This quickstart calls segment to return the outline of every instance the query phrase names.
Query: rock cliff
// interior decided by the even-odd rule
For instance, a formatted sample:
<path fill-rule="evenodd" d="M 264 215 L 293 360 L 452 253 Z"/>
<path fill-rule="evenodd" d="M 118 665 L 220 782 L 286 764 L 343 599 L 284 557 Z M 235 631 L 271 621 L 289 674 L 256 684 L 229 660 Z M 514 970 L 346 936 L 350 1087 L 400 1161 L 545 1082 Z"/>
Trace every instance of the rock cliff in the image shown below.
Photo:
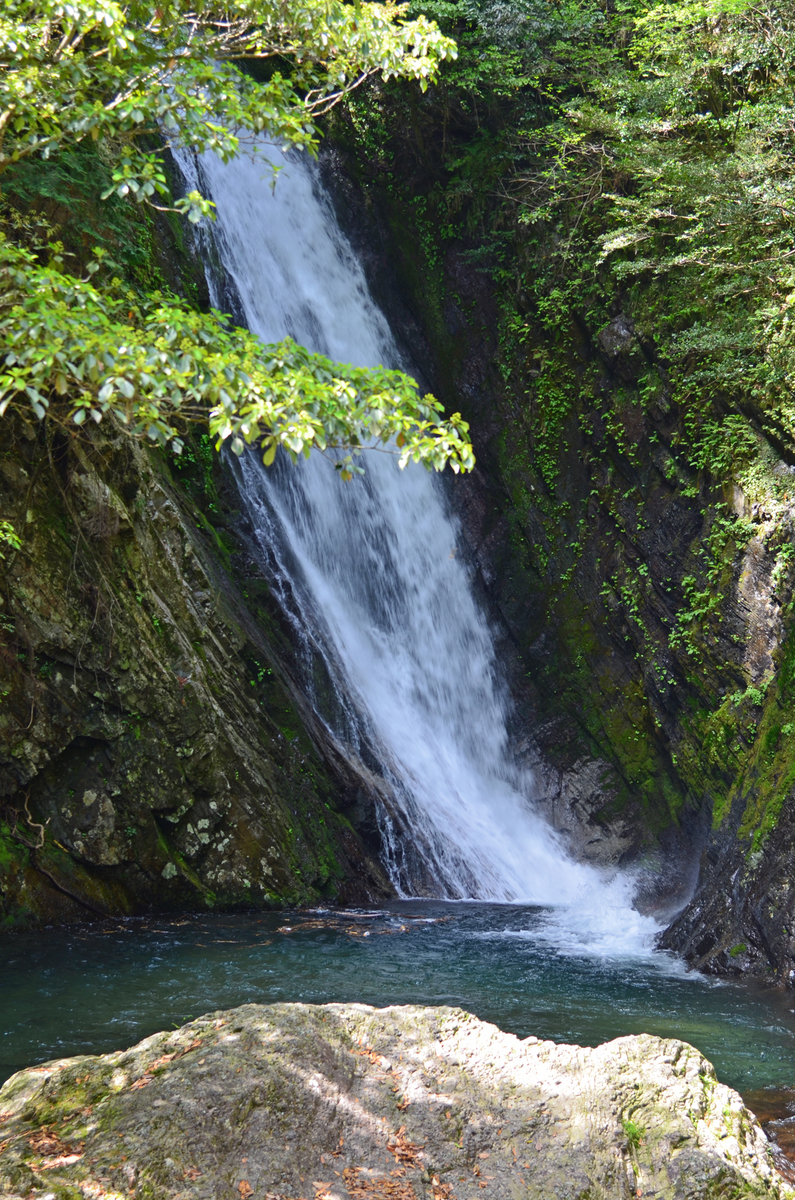
<path fill-rule="evenodd" d="M 459 1009 L 403 1007 L 379 1010 L 360 1005 L 297 1005 L 246 1006 L 201 1018 L 173 1032 L 156 1034 L 126 1052 L 61 1060 L 17 1073 L 0 1090 L 0 1194 L 9 1197 L 121 1197 L 292 1200 L 470 1200 L 482 1196 L 538 1200 L 614 1200 L 642 1196 L 668 1200 L 738 1200 L 753 1197 L 782 1200 L 795 1194 L 775 1171 L 765 1135 L 738 1095 L 716 1081 L 712 1066 L 686 1043 L 639 1034 L 590 1049 L 515 1038 Z"/>
<path fill-rule="evenodd" d="M 515 699 L 513 746 L 537 771 L 539 802 L 578 856 L 606 866 L 634 864 L 646 873 L 640 901 L 660 916 L 672 916 L 697 893 L 665 941 L 702 969 L 795 982 L 795 895 L 789 882 L 795 835 L 795 644 L 793 637 L 794 446 L 763 417 L 750 415 L 747 455 L 734 470 L 693 469 L 686 452 L 690 436 L 648 318 L 635 321 L 631 296 L 616 295 L 613 317 L 593 325 L 572 301 L 554 327 L 542 321 L 521 284 L 536 269 L 522 229 L 505 234 L 505 271 L 485 269 L 479 237 L 452 222 L 441 237 L 429 224 L 426 210 L 438 178 L 405 136 L 405 181 L 365 156 L 350 129 L 338 128 L 339 153 L 328 155 L 325 169 L 341 219 L 362 254 L 373 287 L 426 383 L 469 420 L 479 465 L 471 477 L 456 479 L 450 488 L 486 604 L 502 637 L 499 653 Z"/>
<path fill-rule="evenodd" d="M 0 514 L 21 534 L 21 549 L 3 543 L 0 574 L 0 922 L 69 920 L 132 914 L 146 910 L 281 904 L 330 897 L 364 900 L 393 894 L 377 863 L 377 841 L 368 850 L 351 820 L 375 830 L 368 784 L 335 750 L 292 681 L 291 647 L 258 569 L 231 528 L 237 514 L 214 451 L 199 439 L 172 476 L 167 463 L 110 426 L 74 437 L 20 423 L 8 432 L 0 464 Z"/>

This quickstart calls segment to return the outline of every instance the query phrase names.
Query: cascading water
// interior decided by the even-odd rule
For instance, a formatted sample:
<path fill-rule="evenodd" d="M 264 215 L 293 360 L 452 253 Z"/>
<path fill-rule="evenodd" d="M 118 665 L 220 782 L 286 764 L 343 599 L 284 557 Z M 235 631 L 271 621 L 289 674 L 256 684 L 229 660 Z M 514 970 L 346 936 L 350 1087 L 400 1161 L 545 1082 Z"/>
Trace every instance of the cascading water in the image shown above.
<path fill-rule="evenodd" d="M 630 910 L 628 881 L 606 882 L 596 870 L 574 862 L 532 806 L 533 781 L 511 761 L 507 742 L 505 702 L 499 686 L 491 631 L 473 596 L 467 568 L 457 550 L 461 535 L 438 480 L 419 466 L 400 472 L 392 455 L 373 452 L 365 454 L 366 477 L 342 483 L 329 460 L 314 452 L 309 462 L 264 468 L 253 452 L 237 462 L 240 485 L 272 583 L 305 646 L 309 688 L 312 659 L 322 658 L 325 684 L 311 697 L 322 719 L 351 758 L 376 757 L 388 788 L 381 815 L 388 868 L 400 893 L 528 902 L 589 910 L 589 928 L 602 912 L 612 938 L 619 927 L 634 942 L 654 925 Z M 182 154 L 179 164 L 191 184 L 216 201 L 217 220 L 210 237 L 244 322 L 268 343 L 289 334 L 312 349 L 355 365 L 402 365 L 386 320 L 371 297 L 361 266 L 339 229 L 313 163 L 263 147 L 261 160 L 243 157 L 225 165 L 210 153 L 197 161 Z M 216 305 L 226 308 L 217 279 L 209 279 Z M 274 189 L 269 161 L 282 166 Z M 405 853 L 408 832 L 413 853 Z"/>

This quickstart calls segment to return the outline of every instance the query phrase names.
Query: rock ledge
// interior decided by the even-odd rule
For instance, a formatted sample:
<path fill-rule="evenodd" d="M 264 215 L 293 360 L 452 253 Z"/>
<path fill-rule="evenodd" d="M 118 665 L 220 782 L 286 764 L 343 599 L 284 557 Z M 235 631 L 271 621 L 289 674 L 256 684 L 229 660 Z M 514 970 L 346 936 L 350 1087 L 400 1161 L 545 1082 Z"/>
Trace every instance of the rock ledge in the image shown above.
<path fill-rule="evenodd" d="M 766 1136 L 737 1093 L 717 1082 L 712 1065 L 687 1043 L 644 1035 L 625 1037 L 592 1049 L 514 1037 L 456 1008 L 277 1005 L 251 1005 L 202 1017 L 173 1032 L 156 1033 L 126 1052 L 66 1059 L 18 1072 L 0 1090 L 0 1195 L 28 1200 L 328 1200 L 514 1200 L 620 1200 L 639 1197 L 690 1200 L 760 1197 L 793 1200 L 795 1192 L 775 1173 Z"/>

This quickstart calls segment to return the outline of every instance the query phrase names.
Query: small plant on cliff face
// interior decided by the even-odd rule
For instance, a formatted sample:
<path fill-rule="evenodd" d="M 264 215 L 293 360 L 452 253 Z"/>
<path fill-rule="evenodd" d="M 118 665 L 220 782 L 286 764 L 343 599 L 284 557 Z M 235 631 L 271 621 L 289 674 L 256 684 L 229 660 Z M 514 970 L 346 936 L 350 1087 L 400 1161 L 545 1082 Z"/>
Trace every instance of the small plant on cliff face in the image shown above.
<path fill-rule="evenodd" d="M 192 222 L 212 214 L 212 204 L 197 192 L 171 201 L 161 143 L 214 151 L 226 161 L 261 138 L 313 153 L 318 145 L 317 120 L 372 75 L 415 79 L 424 91 L 444 58 L 455 56 L 455 44 L 423 16 L 410 20 L 398 5 L 330 0 L 233 0 L 220 9 L 171 0 L 159 5 L 111 0 L 6 0 L 0 15 L 0 178 L 31 157 L 47 159 L 80 144 L 96 144 L 113 162 L 111 186 L 103 193 L 186 215 Z M 14 245 L 10 236 L 19 229 L 9 219 L 0 234 L 0 415 L 16 404 L 76 425 L 114 413 L 134 433 L 181 450 L 180 420 L 208 420 L 218 444 L 228 439 L 237 453 L 248 443 L 261 444 L 267 464 L 280 446 L 293 458 L 331 447 L 357 451 L 370 441 L 397 445 L 401 466 L 411 459 L 435 468 L 469 469 L 474 462 L 466 425 L 457 414 L 446 422 L 434 397 L 420 397 L 413 380 L 397 371 L 353 369 L 312 354 L 288 340 L 277 346 L 265 346 L 215 313 L 197 313 L 163 292 L 141 297 L 111 277 L 100 249 L 82 279 L 68 272 L 61 243 Z M 265 81 L 255 81 L 235 65 L 253 59 L 268 65 Z M 340 474 L 348 479 L 358 468 L 343 465 Z"/>
<path fill-rule="evenodd" d="M 14 551 L 20 550 L 22 544 L 21 540 L 14 530 L 12 524 L 6 520 L 0 520 L 0 559 L 4 559 L 6 556 L 3 549 L 4 545 Z"/>
<path fill-rule="evenodd" d="M 640 1126 L 630 1119 L 625 1119 L 622 1122 L 624 1132 L 631 1149 L 635 1150 L 642 1144 L 642 1140 L 645 1135 L 645 1129 Z"/>

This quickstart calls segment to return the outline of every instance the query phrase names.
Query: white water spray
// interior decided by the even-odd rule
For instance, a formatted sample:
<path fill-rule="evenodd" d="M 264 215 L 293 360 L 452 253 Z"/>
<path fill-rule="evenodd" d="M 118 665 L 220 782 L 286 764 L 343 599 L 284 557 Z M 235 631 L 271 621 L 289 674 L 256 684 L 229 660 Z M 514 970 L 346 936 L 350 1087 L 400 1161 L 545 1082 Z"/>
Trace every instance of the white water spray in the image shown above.
<path fill-rule="evenodd" d="M 472 594 L 467 568 L 458 552 L 462 536 L 437 479 L 419 466 L 399 471 L 392 455 L 365 454 L 366 478 L 343 484 L 328 460 L 314 452 L 309 462 L 265 469 L 253 453 L 238 463 L 241 488 L 274 587 L 305 646 L 307 665 L 321 656 L 325 680 L 312 698 L 320 715 L 349 756 L 362 758 L 366 746 L 380 763 L 392 799 L 381 814 L 389 870 L 400 893 L 565 906 L 579 915 L 569 932 L 585 946 L 590 926 L 602 944 L 608 925 L 632 934 L 637 949 L 655 926 L 630 909 L 631 883 L 618 877 L 610 884 L 596 869 L 572 862 L 556 835 L 532 808 L 533 780 L 514 765 L 508 750 L 504 701 L 498 682 L 492 636 Z M 355 365 L 402 365 L 388 324 L 372 299 L 360 264 L 339 229 L 313 163 L 269 149 L 262 152 L 283 167 L 273 191 L 268 163 L 243 157 L 227 165 L 207 154 L 197 164 L 185 154 L 179 163 L 192 184 L 216 201 L 218 217 L 211 237 L 249 327 L 268 343 L 289 335 L 314 350 Z M 409 833 L 414 853 L 407 855 L 405 837 L 396 836 L 395 823 Z"/>

